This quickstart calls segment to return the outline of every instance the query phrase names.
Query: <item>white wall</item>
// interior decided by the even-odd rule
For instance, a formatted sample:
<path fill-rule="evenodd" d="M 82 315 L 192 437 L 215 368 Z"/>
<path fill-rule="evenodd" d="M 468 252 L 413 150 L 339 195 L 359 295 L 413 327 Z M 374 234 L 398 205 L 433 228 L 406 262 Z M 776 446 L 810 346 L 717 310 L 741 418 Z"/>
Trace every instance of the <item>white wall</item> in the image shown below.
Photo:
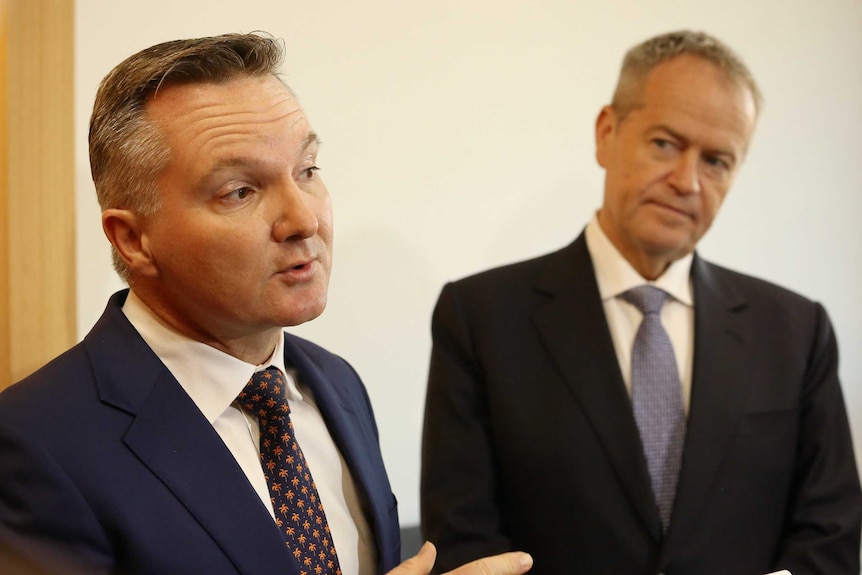
<path fill-rule="evenodd" d="M 592 125 L 599 107 L 609 98 L 624 49 L 650 35 L 682 27 L 708 30 L 726 41 L 746 58 L 768 100 L 746 166 L 700 252 L 709 259 L 779 282 L 825 303 L 834 320 L 843 354 L 841 372 L 856 435 L 857 452 L 862 446 L 862 256 L 862 5 L 858 0 L 727 0 L 720 2 L 701 0 L 544 0 L 439 0 L 289 1 L 151 0 L 145 3 L 114 0 L 77 0 L 76 97 L 79 307 L 80 337 L 94 324 L 109 294 L 122 286 L 110 269 L 108 242 L 102 237 L 86 152 L 87 121 L 97 83 L 122 58 L 157 41 L 262 28 L 285 40 L 288 54 L 285 72 L 325 143 L 319 160 L 336 209 L 336 254 L 329 309 L 318 321 L 294 330 L 347 357 L 364 377 L 378 416 L 384 454 L 405 524 L 418 523 L 419 442 L 430 337 L 428 319 L 442 283 L 478 270 L 554 250 L 574 238 L 600 202 L 602 174 L 593 160 Z"/>

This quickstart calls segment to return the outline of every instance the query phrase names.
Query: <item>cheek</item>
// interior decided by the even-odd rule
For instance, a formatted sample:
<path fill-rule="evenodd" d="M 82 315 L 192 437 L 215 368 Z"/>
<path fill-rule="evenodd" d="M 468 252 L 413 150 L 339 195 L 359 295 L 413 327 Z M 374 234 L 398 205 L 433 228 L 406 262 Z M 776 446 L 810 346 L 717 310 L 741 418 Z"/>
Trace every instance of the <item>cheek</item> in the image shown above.
<path fill-rule="evenodd" d="M 702 214 L 698 228 L 698 238 L 702 237 L 712 225 L 718 213 L 726 194 L 726 190 L 719 192 L 714 190 L 710 190 L 703 193 L 702 200 Z"/>
<path fill-rule="evenodd" d="M 618 193 L 620 197 L 620 202 L 628 205 L 631 210 L 657 190 L 661 191 L 664 186 L 664 181 L 668 175 L 669 171 L 666 165 L 655 161 L 634 161 L 620 168 L 618 180 Z"/>
<path fill-rule="evenodd" d="M 166 265 L 170 265 L 176 275 L 197 276 L 198 280 L 204 282 L 227 276 L 251 278 L 248 273 L 263 263 L 260 250 L 255 247 L 261 245 L 251 234 L 240 229 L 227 228 L 210 223 L 194 225 L 190 220 L 177 225 L 172 232 L 163 237 L 161 242 L 162 255 Z"/>
<path fill-rule="evenodd" d="M 334 228 L 331 204 L 330 200 L 327 197 L 321 208 L 317 210 L 318 226 L 318 235 L 326 245 L 329 252 L 332 252 L 332 247 L 334 232 Z"/>
<path fill-rule="evenodd" d="M 710 218 L 714 218 L 719 210 L 726 196 L 727 192 L 727 188 L 720 188 L 718 189 L 710 189 L 704 192 L 704 208 L 706 213 Z"/>

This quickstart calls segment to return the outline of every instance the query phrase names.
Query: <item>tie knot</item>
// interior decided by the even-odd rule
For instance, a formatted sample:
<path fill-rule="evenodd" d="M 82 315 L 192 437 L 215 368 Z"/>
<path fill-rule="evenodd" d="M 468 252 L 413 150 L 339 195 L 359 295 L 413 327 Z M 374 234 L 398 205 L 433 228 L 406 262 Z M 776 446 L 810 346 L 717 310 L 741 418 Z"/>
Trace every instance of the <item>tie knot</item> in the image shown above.
<path fill-rule="evenodd" d="M 289 413 L 289 409 L 284 389 L 285 385 L 284 376 L 278 368 L 271 366 L 255 373 L 238 396 L 237 401 L 246 410 L 261 419 L 269 419 L 272 415 L 283 416 Z"/>
<path fill-rule="evenodd" d="M 661 289 L 648 285 L 643 285 L 630 289 L 622 294 L 622 298 L 636 307 L 645 315 L 653 313 L 659 313 L 664 302 L 668 294 Z"/>

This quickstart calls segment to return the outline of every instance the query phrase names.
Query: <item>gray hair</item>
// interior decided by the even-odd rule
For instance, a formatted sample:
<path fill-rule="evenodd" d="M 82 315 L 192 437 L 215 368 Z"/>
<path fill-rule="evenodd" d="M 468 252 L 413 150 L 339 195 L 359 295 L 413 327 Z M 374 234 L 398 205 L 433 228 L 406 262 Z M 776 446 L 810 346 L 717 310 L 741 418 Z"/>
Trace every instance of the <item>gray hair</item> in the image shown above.
<path fill-rule="evenodd" d="M 754 99 L 757 115 L 763 106 L 763 97 L 749 69 L 741 59 L 733 50 L 716 38 L 703 32 L 681 30 L 660 35 L 649 39 L 631 48 L 624 57 L 619 79 L 612 100 L 612 105 L 620 122 L 640 104 L 639 99 L 648 75 L 659 64 L 684 55 L 694 56 L 714 64 L 725 72 L 729 80 L 748 89 Z"/>
<path fill-rule="evenodd" d="M 160 208 L 160 198 L 156 180 L 170 159 L 170 151 L 163 135 L 146 115 L 146 103 L 163 86 L 203 83 L 223 83 L 242 76 L 264 76 L 270 74 L 277 76 L 285 54 L 281 43 L 266 33 L 228 34 L 210 37 L 164 42 L 143 50 L 129 57 L 113 69 L 101 82 L 97 92 L 89 128 L 89 148 L 91 171 L 101 209 L 121 208 L 146 217 Z M 129 270 L 114 248 L 113 257 L 115 270 L 125 281 L 129 280 Z"/>

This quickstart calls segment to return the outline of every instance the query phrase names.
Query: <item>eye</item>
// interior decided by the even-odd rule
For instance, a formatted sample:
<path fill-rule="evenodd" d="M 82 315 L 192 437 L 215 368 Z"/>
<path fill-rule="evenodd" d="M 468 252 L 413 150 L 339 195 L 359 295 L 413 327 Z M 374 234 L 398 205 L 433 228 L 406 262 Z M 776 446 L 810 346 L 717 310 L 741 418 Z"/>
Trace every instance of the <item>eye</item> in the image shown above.
<path fill-rule="evenodd" d="M 716 173 L 721 173 L 723 174 L 731 170 L 731 165 L 724 157 L 712 154 L 708 154 L 703 157 L 703 160 L 709 168 L 711 170 Z"/>
<path fill-rule="evenodd" d="M 668 140 L 661 138 L 656 138 L 651 142 L 658 148 L 663 150 L 667 149 L 671 149 L 673 147 L 673 143 Z"/>
<path fill-rule="evenodd" d="M 712 168 L 723 171 L 727 171 L 730 170 L 730 165 L 725 159 L 720 156 L 714 155 L 706 155 L 704 158 L 705 163 Z"/>
<path fill-rule="evenodd" d="M 232 202 L 236 202 L 243 201 L 250 197 L 255 191 L 254 188 L 247 186 L 243 186 L 231 190 L 226 194 L 222 198 L 223 201 Z"/>
<path fill-rule="evenodd" d="M 312 166 L 307 168 L 302 171 L 302 177 L 307 180 L 313 180 L 315 177 L 315 173 L 321 169 L 316 166 Z"/>

